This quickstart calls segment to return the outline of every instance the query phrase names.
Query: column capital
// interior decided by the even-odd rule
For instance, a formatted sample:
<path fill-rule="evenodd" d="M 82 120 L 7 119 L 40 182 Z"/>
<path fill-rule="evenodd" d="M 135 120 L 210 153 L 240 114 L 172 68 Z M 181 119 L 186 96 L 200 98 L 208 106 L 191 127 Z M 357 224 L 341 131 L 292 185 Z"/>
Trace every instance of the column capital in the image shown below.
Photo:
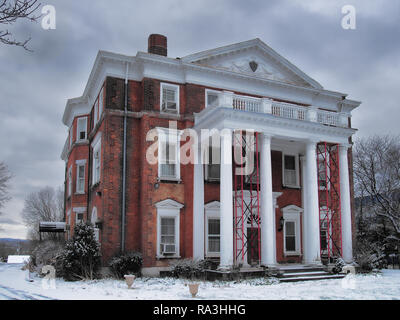
<path fill-rule="evenodd" d="M 352 148 L 352 144 L 346 143 L 342 143 L 344 144 L 339 144 L 339 150 L 343 151 L 347 151 L 351 146 Z"/>
<path fill-rule="evenodd" d="M 319 138 L 315 137 L 312 137 L 305 140 L 305 142 L 306 145 L 311 145 L 315 146 L 317 144 L 321 141 Z"/>
<path fill-rule="evenodd" d="M 263 131 L 259 132 L 261 139 L 266 142 L 267 141 L 271 141 L 271 140 L 273 136 L 273 134 L 265 132 L 261 132 Z"/>

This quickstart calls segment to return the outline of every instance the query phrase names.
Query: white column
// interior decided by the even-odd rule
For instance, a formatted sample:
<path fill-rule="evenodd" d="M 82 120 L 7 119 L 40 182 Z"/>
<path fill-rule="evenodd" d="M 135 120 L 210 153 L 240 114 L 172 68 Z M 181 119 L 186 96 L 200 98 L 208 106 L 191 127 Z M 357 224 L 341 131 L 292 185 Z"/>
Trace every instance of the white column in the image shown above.
<path fill-rule="evenodd" d="M 339 158 L 340 180 L 341 206 L 341 213 L 342 235 L 342 250 L 343 258 L 347 264 L 353 262 L 352 249 L 352 224 L 351 213 L 350 190 L 349 172 L 348 161 L 348 145 L 339 145 Z"/>
<path fill-rule="evenodd" d="M 229 129 L 225 129 L 221 131 L 221 146 L 220 150 L 221 154 L 220 183 L 220 264 L 219 269 L 230 269 L 233 265 L 233 197 L 232 174 L 232 131 Z"/>
<path fill-rule="evenodd" d="M 308 141 L 306 144 L 306 159 L 305 186 L 306 204 L 307 212 L 304 212 L 304 216 L 307 216 L 306 220 L 307 224 L 306 230 L 307 228 L 306 240 L 308 252 L 306 255 L 307 259 L 305 263 L 311 264 L 321 264 L 320 255 L 320 235 L 319 216 L 318 187 L 317 163 L 316 152 L 316 141 Z"/>
<path fill-rule="evenodd" d="M 307 192 L 306 183 L 306 160 L 305 156 L 300 156 L 301 164 L 302 186 L 302 196 L 303 216 L 302 227 L 303 258 L 303 262 L 305 263 L 312 260 L 310 257 L 310 251 L 309 247 L 308 238 L 310 233 L 309 228 L 309 218 L 307 204 L 307 199 L 306 190 Z"/>
<path fill-rule="evenodd" d="M 204 193 L 204 180 L 203 171 L 202 154 L 201 145 L 199 141 L 196 151 L 197 153 L 197 159 L 195 159 L 194 170 L 193 195 L 193 259 L 200 260 L 204 259 Z"/>
<path fill-rule="evenodd" d="M 272 185 L 271 154 L 271 137 L 265 134 L 260 134 L 261 139 L 260 144 L 260 189 L 261 193 L 260 195 L 261 201 L 260 205 L 261 213 L 260 211 L 261 225 L 261 264 L 266 266 L 268 265 L 276 265 L 276 256 L 275 221 L 275 214 L 273 198 Z"/>

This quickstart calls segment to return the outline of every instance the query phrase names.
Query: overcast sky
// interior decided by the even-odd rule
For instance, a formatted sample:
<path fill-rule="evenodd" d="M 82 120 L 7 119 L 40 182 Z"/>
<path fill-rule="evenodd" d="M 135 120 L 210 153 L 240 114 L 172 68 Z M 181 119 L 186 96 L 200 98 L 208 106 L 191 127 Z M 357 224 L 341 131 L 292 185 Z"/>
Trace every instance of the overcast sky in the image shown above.
<path fill-rule="evenodd" d="M 128 1 L 86 0 L 74 1 L 60 0 L 56 1 L 44 0 L 41 5 L 50 4 L 56 8 L 56 30 L 43 30 L 40 23 L 19 23 L 13 30 L 18 38 L 22 39 L 31 36 L 30 47 L 34 52 L 27 52 L 20 48 L 0 44 L 0 161 L 5 161 L 13 175 L 11 194 L 12 199 L 3 210 L 4 214 L 0 216 L 0 237 L 26 238 L 26 231 L 20 215 L 27 195 L 46 186 L 60 187 L 64 182 L 64 164 L 60 156 L 68 132 L 61 120 L 67 99 L 82 95 L 98 50 L 106 50 L 133 56 L 138 51 L 146 51 L 148 34 L 159 33 L 168 36 L 168 57 L 180 57 L 200 51 L 251 39 L 258 37 L 283 56 L 320 83 L 325 89 L 349 93 L 348 98 L 362 101 L 362 105 L 353 114 L 353 127 L 360 129 L 356 137 L 367 136 L 373 134 L 399 134 L 400 68 L 400 1 L 386 0 L 331 1 L 323 0 L 260 0 L 256 1 L 228 0 L 196 1 L 190 0 Z M 356 10 L 356 30 L 346 30 L 341 27 L 342 5 L 352 4 Z"/>

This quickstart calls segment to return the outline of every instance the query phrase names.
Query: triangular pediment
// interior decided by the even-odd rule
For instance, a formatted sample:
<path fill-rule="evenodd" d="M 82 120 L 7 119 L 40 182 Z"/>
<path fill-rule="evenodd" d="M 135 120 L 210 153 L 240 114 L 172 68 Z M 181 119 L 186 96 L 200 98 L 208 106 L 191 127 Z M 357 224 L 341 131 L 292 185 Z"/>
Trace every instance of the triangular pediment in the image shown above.
<path fill-rule="evenodd" d="M 181 209 L 184 205 L 174 200 L 170 199 L 167 199 L 160 201 L 155 204 L 155 205 L 157 208 L 170 209 Z"/>
<path fill-rule="evenodd" d="M 322 89 L 321 85 L 284 58 L 263 42 L 257 38 L 252 40 L 201 52 L 184 57 L 183 61 L 201 65 L 213 68 L 237 73 L 241 74 L 285 83 L 305 87 Z"/>

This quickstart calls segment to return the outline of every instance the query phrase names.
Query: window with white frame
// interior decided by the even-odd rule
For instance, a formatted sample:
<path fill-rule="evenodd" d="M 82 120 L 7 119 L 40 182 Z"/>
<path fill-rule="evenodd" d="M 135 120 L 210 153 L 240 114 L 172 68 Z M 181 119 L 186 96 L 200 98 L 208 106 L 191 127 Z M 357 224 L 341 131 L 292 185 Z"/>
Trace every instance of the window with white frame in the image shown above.
<path fill-rule="evenodd" d="M 104 93 L 103 95 L 104 90 L 103 87 L 102 87 L 99 94 L 98 103 L 98 120 L 99 120 L 102 114 L 104 106 Z"/>
<path fill-rule="evenodd" d="M 159 156 L 158 161 L 158 165 L 159 179 L 164 180 L 180 180 L 180 149 L 179 151 L 180 143 L 179 144 L 181 131 L 159 128 L 158 128 L 158 154 Z"/>
<path fill-rule="evenodd" d="M 81 194 L 85 193 L 85 168 L 86 160 L 77 160 L 76 163 L 77 172 L 76 185 L 76 193 L 80 193 Z"/>
<path fill-rule="evenodd" d="M 206 107 L 213 107 L 218 106 L 220 92 L 218 91 L 206 89 L 205 92 L 205 102 Z"/>
<path fill-rule="evenodd" d="M 99 133 L 94 140 L 92 144 L 93 150 L 93 162 L 92 160 L 93 165 L 93 169 L 92 186 L 100 181 L 101 171 L 101 136 Z"/>
<path fill-rule="evenodd" d="M 303 209 L 294 205 L 289 205 L 289 206 L 282 208 L 284 223 L 283 229 L 284 253 L 285 256 L 296 255 L 301 255 L 301 246 L 300 219 L 301 213 Z"/>
<path fill-rule="evenodd" d="M 93 107 L 93 127 L 95 127 L 101 116 L 103 111 L 104 99 L 103 87 L 102 87 L 96 100 Z"/>
<path fill-rule="evenodd" d="M 160 102 L 160 108 L 161 112 L 174 113 L 179 113 L 179 86 L 165 83 L 161 83 Z"/>
<path fill-rule="evenodd" d="M 68 196 L 71 196 L 72 192 L 72 166 L 70 166 L 68 170 Z"/>
<path fill-rule="evenodd" d="M 206 158 L 207 156 L 208 160 L 205 165 L 205 174 L 206 180 L 211 181 L 219 181 L 220 179 L 220 146 L 218 145 L 213 145 L 212 142 L 212 138 L 210 137 L 209 141 L 209 145 L 208 149 L 206 153 Z"/>
<path fill-rule="evenodd" d="M 167 199 L 159 202 L 156 204 L 157 212 L 157 257 L 162 258 L 175 258 L 180 256 L 179 245 L 180 238 L 179 234 L 180 222 L 180 210 L 183 206 L 183 205 L 171 199 Z"/>
<path fill-rule="evenodd" d="M 204 206 L 205 213 L 205 217 L 206 225 L 205 224 L 206 256 L 209 257 L 220 257 L 220 204 L 217 200 L 209 203 Z"/>
<path fill-rule="evenodd" d="M 283 152 L 283 185 L 287 187 L 299 187 L 298 156 L 299 155 L 295 155 L 285 154 Z"/>
<path fill-rule="evenodd" d="M 86 210 L 86 208 L 84 207 L 74 207 L 73 210 L 75 213 L 75 223 L 78 224 L 84 222 L 84 214 Z"/>
<path fill-rule="evenodd" d="M 79 141 L 86 140 L 87 138 L 87 117 L 82 117 L 77 119 L 77 140 Z"/>

